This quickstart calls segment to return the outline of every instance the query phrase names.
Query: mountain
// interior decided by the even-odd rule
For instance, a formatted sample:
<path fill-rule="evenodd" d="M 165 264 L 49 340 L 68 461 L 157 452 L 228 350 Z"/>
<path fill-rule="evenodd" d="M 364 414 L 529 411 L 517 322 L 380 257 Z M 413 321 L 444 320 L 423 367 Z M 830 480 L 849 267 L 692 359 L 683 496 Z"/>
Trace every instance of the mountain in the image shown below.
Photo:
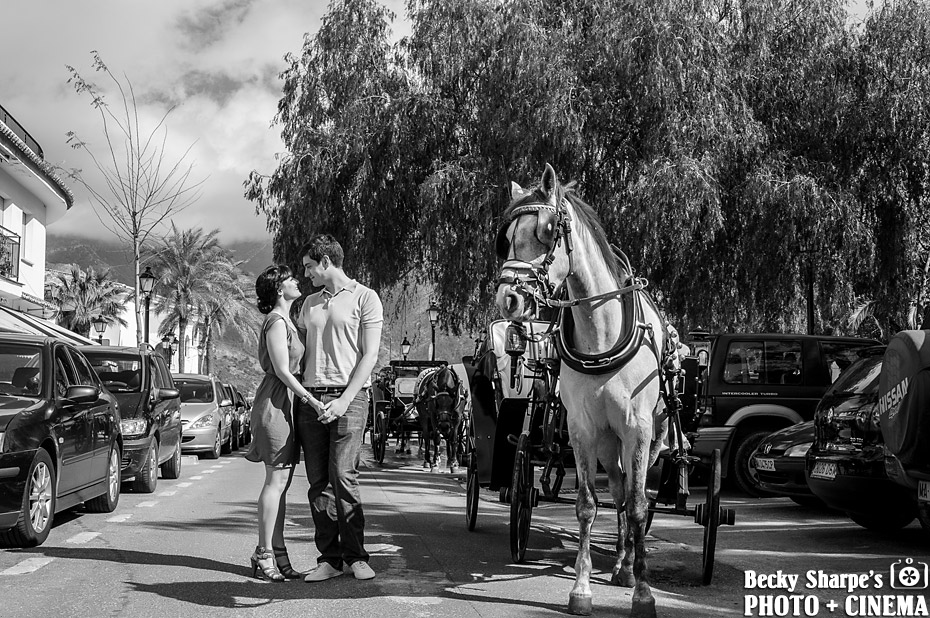
<path fill-rule="evenodd" d="M 77 264 L 84 268 L 91 266 L 98 270 L 104 268 L 110 268 L 113 278 L 127 285 L 133 285 L 134 272 L 131 247 L 126 243 L 109 239 L 91 239 L 83 237 L 48 233 L 46 258 L 47 264 Z M 243 261 L 242 268 L 245 273 L 255 276 L 272 263 L 272 249 L 270 236 L 267 241 L 235 241 L 221 242 L 221 245 L 232 253 L 235 259 Z"/>

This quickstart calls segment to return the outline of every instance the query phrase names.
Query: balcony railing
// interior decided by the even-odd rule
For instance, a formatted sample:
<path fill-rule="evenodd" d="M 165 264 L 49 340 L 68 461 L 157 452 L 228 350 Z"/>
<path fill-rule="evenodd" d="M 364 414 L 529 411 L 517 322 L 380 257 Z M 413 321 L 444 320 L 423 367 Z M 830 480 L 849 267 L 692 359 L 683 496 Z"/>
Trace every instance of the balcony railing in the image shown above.
<path fill-rule="evenodd" d="M 7 229 L 0 226 L 0 276 L 11 280 L 18 281 L 19 277 L 20 257 L 21 240 L 19 235 Z"/>
<path fill-rule="evenodd" d="M 0 120 L 9 127 L 12 132 L 20 138 L 35 154 L 44 160 L 44 154 L 42 148 L 38 143 L 14 117 L 8 113 L 6 109 L 0 106 Z"/>

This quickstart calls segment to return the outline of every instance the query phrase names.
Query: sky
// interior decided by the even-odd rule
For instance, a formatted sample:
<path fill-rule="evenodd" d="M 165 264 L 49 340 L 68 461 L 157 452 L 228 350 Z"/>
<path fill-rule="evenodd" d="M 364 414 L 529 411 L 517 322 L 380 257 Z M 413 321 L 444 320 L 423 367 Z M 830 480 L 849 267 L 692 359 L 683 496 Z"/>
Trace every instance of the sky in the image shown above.
<path fill-rule="evenodd" d="M 305 33 L 316 33 L 329 2 L 321 0 L 4 0 L 0 49 L 0 104 L 38 141 L 49 164 L 91 171 L 95 168 L 86 153 L 68 146 L 66 133 L 72 131 L 96 150 L 106 146 L 101 122 L 87 95 L 78 95 L 68 81 L 67 64 L 104 90 L 111 105 L 119 101 L 112 82 L 92 68 L 92 51 L 96 50 L 114 74 L 128 77 L 135 90 L 145 134 L 150 132 L 172 102 L 178 105 L 167 117 L 168 160 L 176 160 L 191 146 L 192 180 L 204 180 L 198 201 L 173 218 L 179 228 L 220 229 L 220 240 L 268 240 L 265 220 L 243 196 L 243 184 L 252 169 L 267 175 L 276 170 L 275 154 L 285 152 L 278 127 L 271 126 L 281 94 L 280 72 L 285 68 L 285 53 L 299 54 Z M 49 234 L 110 238 L 82 187 L 69 181 L 76 203 L 65 217 L 48 227 Z M 405 35 L 403 0 L 382 2 L 397 15 L 393 28 L 396 38 Z"/>

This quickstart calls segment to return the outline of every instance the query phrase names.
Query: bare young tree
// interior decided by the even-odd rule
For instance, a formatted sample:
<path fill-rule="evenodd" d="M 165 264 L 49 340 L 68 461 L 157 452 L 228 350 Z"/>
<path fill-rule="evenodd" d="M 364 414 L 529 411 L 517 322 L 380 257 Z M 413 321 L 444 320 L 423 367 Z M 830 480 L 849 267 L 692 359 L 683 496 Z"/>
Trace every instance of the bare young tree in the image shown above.
<path fill-rule="evenodd" d="M 93 69 L 107 76 L 119 93 L 119 105 L 113 109 L 107 104 L 102 90 L 82 77 L 74 67 L 65 65 L 71 76 L 68 81 L 79 95 L 89 94 L 92 106 L 99 114 L 106 146 L 98 151 L 72 131 L 67 132 L 69 146 L 88 153 L 102 180 L 86 176 L 80 169 L 66 170 L 67 175 L 86 189 L 95 205 L 95 211 L 103 226 L 123 241 L 131 243 L 134 269 L 134 295 L 136 311 L 137 341 L 143 341 L 139 280 L 141 249 L 155 228 L 200 198 L 199 189 L 205 180 L 193 181 L 191 177 L 194 165 L 189 159 L 193 143 L 174 161 L 166 148 L 168 133 L 165 119 L 177 106 L 171 106 L 160 118 L 150 131 L 142 126 L 136 94 L 130 80 L 124 75 L 121 81 L 110 70 L 97 52 L 93 50 Z"/>

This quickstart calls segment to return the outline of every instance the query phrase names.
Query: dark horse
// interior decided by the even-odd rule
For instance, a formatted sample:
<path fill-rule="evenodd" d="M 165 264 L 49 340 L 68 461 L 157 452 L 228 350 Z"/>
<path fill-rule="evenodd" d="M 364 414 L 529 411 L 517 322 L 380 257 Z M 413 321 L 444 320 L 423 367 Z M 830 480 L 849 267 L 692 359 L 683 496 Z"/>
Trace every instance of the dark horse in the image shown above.
<path fill-rule="evenodd" d="M 424 454 L 424 466 L 429 466 L 431 472 L 437 471 L 439 456 L 440 439 L 446 439 L 447 453 L 451 473 L 458 472 L 458 437 L 464 419 L 460 409 L 462 400 L 461 383 L 455 372 L 447 364 L 442 366 L 426 370 L 419 376 L 414 401 L 420 419 L 421 436 L 425 443 Z"/>

